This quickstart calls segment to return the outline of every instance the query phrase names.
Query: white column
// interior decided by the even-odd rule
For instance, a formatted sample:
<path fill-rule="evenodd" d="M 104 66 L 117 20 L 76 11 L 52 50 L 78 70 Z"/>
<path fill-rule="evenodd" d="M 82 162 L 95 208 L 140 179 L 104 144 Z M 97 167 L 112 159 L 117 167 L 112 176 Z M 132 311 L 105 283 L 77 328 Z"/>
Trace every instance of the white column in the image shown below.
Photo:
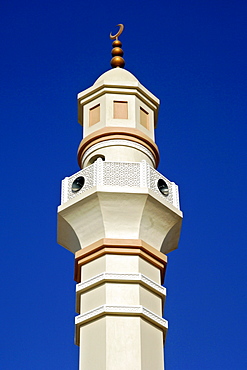
<path fill-rule="evenodd" d="M 164 357 L 163 348 L 168 322 L 162 318 L 163 307 L 166 294 L 166 289 L 161 285 L 166 263 L 166 256 L 139 241 L 134 243 L 117 240 L 102 241 L 102 245 L 91 246 L 86 254 L 82 251 L 77 253 L 77 269 L 80 269 L 80 281 L 77 285 L 77 310 L 79 314 L 76 318 L 76 344 L 80 346 L 80 370 L 164 370 Z"/>

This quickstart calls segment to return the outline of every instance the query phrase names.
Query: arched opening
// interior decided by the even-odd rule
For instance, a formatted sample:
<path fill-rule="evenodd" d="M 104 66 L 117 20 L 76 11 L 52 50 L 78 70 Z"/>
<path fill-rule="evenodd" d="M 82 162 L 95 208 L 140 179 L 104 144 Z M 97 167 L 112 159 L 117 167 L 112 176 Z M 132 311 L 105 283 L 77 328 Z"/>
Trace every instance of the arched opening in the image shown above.
<path fill-rule="evenodd" d="M 105 160 L 105 156 L 103 155 L 97 154 L 99 155 L 92 156 L 88 162 L 88 165 L 90 165 L 94 163 L 98 158 L 101 158 L 104 162 Z"/>

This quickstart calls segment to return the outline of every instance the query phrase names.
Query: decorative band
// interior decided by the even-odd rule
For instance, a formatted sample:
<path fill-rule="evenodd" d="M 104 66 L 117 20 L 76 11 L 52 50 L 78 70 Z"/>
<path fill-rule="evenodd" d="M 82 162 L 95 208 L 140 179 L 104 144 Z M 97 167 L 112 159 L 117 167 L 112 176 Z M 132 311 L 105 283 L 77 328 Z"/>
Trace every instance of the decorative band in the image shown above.
<path fill-rule="evenodd" d="M 104 255 L 110 254 L 127 255 L 136 255 L 144 259 L 154 266 L 160 270 L 161 276 L 161 282 L 163 282 L 165 274 L 167 262 L 167 256 L 162 253 L 149 245 L 140 239 L 116 239 L 104 238 L 80 250 L 75 253 L 75 263 L 74 280 L 79 283 L 81 282 L 81 267 L 85 264 L 94 260 Z"/>
<path fill-rule="evenodd" d="M 143 145 L 136 142 L 130 140 L 118 139 L 111 139 L 103 141 L 93 145 L 86 150 L 83 155 L 81 161 L 83 163 L 86 157 L 96 150 L 102 148 L 110 146 L 125 146 L 133 148 L 139 150 L 148 156 L 152 162 L 154 166 L 156 166 L 156 162 L 154 156 L 150 150 L 146 147 Z"/>
<path fill-rule="evenodd" d="M 165 341 L 166 334 L 168 327 L 168 321 L 157 315 L 151 311 L 140 305 L 129 306 L 125 305 L 102 305 L 83 314 L 75 317 L 76 332 L 75 335 L 75 344 L 79 346 L 80 342 L 80 327 L 91 321 L 93 321 L 98 318 L 108 315 L 117 316 L 138 316 L 146 320 L 159 328 L 163 331 L 164 339 Z"/>
<path fill-rule="evenodd" d="M 155 167 L 157 168 L 159 161 L 159 151 L 157 146 L 153 140 L 138 129 L 122 127 L 106 127 L 96 131 L 91 134 L 87 135 L 81 142 L 78 149 L 78 160 L 79 166 L 81 166 L 83 154 L 92 146 L 98 143 L 103 141 L 115 139 L 126 140 L 141 144 L 149 150 L 152 154 L 155 160 Z"/>
<path fill-rule="evenodd" d="M 80 297 L 83 293 L 89 289 L 94 288 L 98 285 L 102 284 L 103 282 L 132 283 L 138 283 L 144 286 L 158 295 L 162 296 L 162 298 L 166 297 L 166 288 L 159 284 L 154 281 L 143 274 L 139 273 L 119 273 L 103 272 L 87 280 L 76 285 L 76 310 L 79 314 L 80 310 Z"/>

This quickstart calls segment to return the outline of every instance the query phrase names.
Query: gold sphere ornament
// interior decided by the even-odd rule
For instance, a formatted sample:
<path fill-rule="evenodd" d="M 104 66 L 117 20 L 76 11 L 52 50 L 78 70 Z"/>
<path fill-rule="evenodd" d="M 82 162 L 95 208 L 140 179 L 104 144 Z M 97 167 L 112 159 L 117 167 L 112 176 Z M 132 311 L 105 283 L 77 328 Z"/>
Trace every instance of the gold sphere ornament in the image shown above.
<path fill-rule="evenodd" d="M 114 40 L 112 44 L 113 47 L 117 47 L 121 48 L 122 46 L 122 42 L 121 41 L 117 39 L 118 40 Z"/>
<path fill-rule="evenodd" d="M 123 58 L 120 56 L 114 56 L 111 60 L 111 64 L 112 68 L 114 68 L 118 67 L 123 68 L 125 66 L 125 62 Z"/>
<path fill-rule="evenodd" d="M 120 47 L 116 47 L 114 48 L 113 48 L 111 53 L 113 57 L 116 56 L 123 56 L 124 52 L 123 51 Z"/>

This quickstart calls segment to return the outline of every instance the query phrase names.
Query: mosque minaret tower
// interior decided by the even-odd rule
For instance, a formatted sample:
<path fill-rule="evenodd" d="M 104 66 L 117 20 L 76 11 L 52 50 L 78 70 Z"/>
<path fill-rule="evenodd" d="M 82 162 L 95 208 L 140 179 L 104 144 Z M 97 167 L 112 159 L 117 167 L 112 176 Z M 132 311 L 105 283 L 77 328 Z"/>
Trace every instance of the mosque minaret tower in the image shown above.
<path fill-rule="evenodd" d="M 75 254 L 76 308 L 78 315 L 75 319 L 75 342 L 79 347 L 79 370 L 164 370 L 164 345 L 168 324 L 162 317 L 166 295 L 166 290 L 163 286 L 167 262 L 167 253 L 177 249 L 182 219 L 179 203 L 178 186 L 156 170 L 159 162 L 159 150 L 155 143 L 154 132 L 158 119 L 159 99 L 143 86 L 133 74 L 123 68 L 125 63 L 123 57 L 122 42 L 118 39 L 124 27 L 119 24 L 118 34 L 111 36 L 113 43 L 111 69 L 101 75 L 92 86 L 78 94 L 78 119 L 83 128 L 83 137 L 78 150 L 78 162 L 81 169 L 62 181 L 62 191 L 61 204 L 58 208 L 58 243 Z"/>

